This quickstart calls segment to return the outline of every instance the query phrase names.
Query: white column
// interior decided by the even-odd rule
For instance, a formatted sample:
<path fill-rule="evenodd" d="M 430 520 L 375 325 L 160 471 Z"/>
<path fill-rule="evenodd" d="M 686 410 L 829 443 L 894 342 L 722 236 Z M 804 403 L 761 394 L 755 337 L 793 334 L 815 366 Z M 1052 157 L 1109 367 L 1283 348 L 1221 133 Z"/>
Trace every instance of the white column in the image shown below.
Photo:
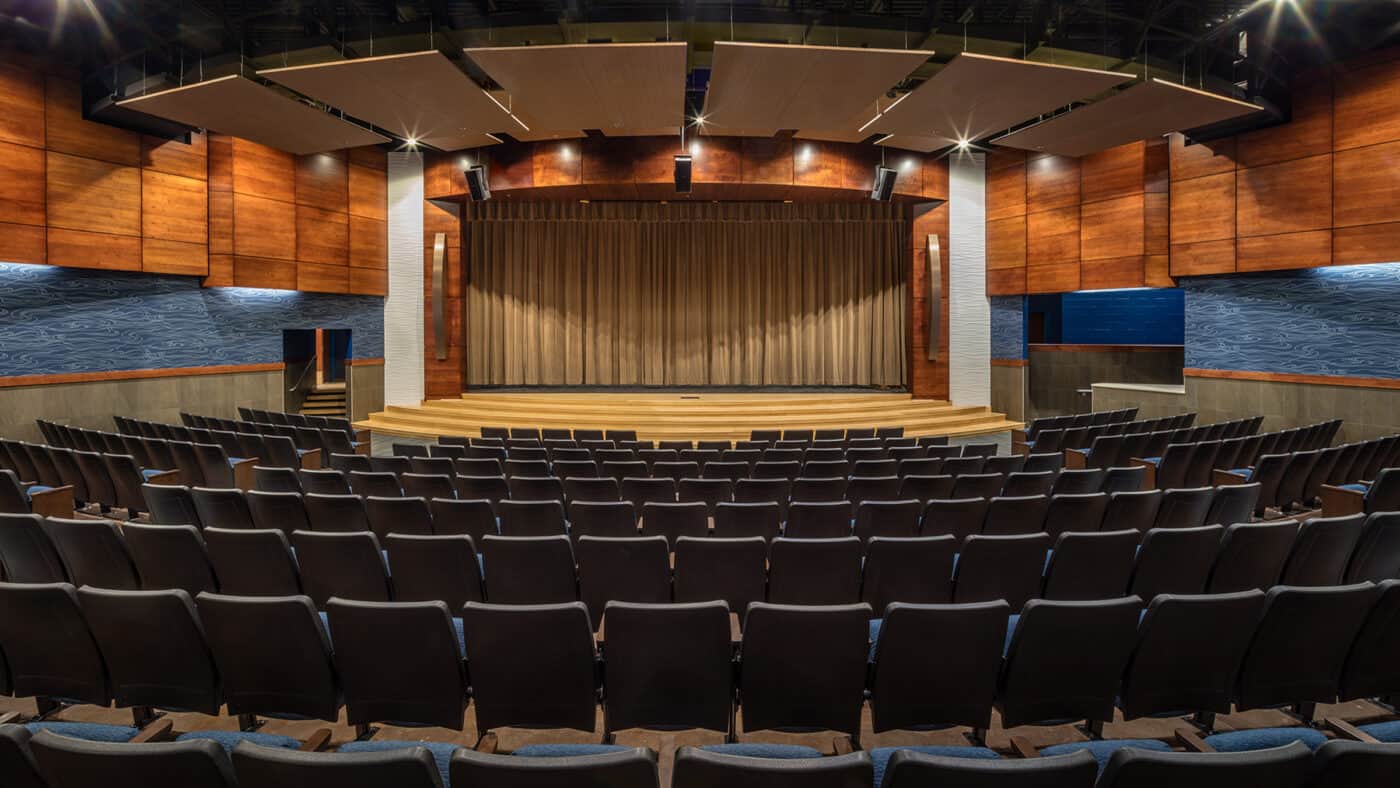
<path fill-rule="evenodd" d="M 949 347 L 950 400 L 957 406 L 990 405 L 990 303 L 986 295 L 985 171 L 984 155 L 979 153 L 954 153 L 950 158 L 950 196 Z"/>
<path fill-rule="evenodd" d="M 392 152 L 388 155 L 388 294 L 384 308 L 385 405 L 419 406 L 424 398 L 424 314 L 423 163 L 420 153 Z"/>

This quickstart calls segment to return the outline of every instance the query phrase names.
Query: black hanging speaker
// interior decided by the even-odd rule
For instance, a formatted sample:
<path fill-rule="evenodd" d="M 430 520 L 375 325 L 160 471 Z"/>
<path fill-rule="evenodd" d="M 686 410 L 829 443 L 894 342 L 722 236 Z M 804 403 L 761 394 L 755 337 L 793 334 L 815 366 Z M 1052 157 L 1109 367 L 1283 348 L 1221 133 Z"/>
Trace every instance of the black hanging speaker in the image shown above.
<path fill-rule="evenodd" d="M 485 201 L 490 199 L 490 193 L 486 171 L 483 165 L 475 165 L 466 170 L 465 175 L 470 196 L 473 201 Z"/>
<path fill-rule="evenodd" d="M 891 201 L 897 175 L 896 170 L 882 166 L 876 166 L 874 184 L 871 194 L 871 199 L 878 201 Z"/>
<path fill-rule="evenodd" d="M 674 176 L 675 192 L 680 193 L 690 193 L 692 181 L 692 156 L 688 154 L 677 154 L 674 158 Z"/>

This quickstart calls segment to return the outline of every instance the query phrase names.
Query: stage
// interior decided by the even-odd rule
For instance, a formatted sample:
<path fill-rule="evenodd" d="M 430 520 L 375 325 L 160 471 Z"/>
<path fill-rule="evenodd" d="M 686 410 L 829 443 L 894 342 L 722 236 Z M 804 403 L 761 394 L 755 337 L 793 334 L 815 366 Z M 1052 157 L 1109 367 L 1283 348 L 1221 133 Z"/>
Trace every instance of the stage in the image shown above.
<path fill-rule="evenodd" d="M 440 436 L 479 436 L 481 426 L 608 429 L 635 429 L 640 439 L 658 440 L 747 439 L 753 429 L 904 426 L 907 435 L 975 435 L 1002 432 L 1023 426 L 986 407 L 957 407 L 945 401 L 914 399 L 908 394 L 875 392 L 807 393 L 608 392 L 559 392 L 463 393 L 459 398 L 430 400 L 417 407 L 390 406 L 354 426 L 381 434 L 425 438 Z"/>

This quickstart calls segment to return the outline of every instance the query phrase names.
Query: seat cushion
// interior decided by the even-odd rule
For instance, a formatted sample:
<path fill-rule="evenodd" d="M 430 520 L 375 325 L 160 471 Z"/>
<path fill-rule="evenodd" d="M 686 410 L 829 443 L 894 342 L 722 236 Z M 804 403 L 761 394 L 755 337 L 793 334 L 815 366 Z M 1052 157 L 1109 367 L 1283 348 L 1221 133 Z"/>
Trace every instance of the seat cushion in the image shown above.
<path fill-rule="evenodd" d="M 252 732 L 216 730 L 196 731 L 183 734 L 177 737 L 176 741 L 199 740 L 208 740 L 215 741 L 227 752 L 231 752 L 239 743 L 244 741 L 261 746 L 286 749 L 299 749 L 302 743 L 297 739 L 285 736 Z"/>
<path fill-rule="evenodd" d="M 350 742 L 338 748 L 338 752 L 379 752 L 399 750 L 415 747 L 424 747 L 430 752 L 440 773 L 445 788 L 450 788 L 450 763 L 453 753 L 462 746 L 452 743 L 420 741 L 394 740 L 371 740 Z"/>
<path fill-rule="evenodd" d="M 869 751 L 874 769 L 874 778 L 873 785 L 878 786 L 882 784 L 884 771 L 894 753 L 901 750 L 907 750 L 932 756 L 975 759 L 997 759 L 1001 757 L 994 751 L 984 747 L 946 745 L 936 746 L 880 747 Z"/>
<path fill-rule="evenodd" d="M 1070 754 L 1081 751 L 1087 751 L 1094 757 L 1101 772 L 1115 751 L 1128 747 L 1154 751 L 1172 751 L 1171 746 L 1162 741 L 1151 739 L 1124 739 L 1081 742 L 1076 742 L 1051 746 L 1039 750 L 1042 756 L 1050 756 Z"/>
<path fill-rule="evenodd" d="M 1233 469 L 1228 473 L 1241 476 L 1248 480 L 1252 477 L 1253 469 L 1248 467 L 1243 468 Z"/>
<path fill-rule="evenodd" d="M 1359 726 L 1360 730 L 1372 736 L 1381 742 L 1392 743 L 1400 743 L 1400 720 Z"/>
<path fill-rule="evenodd" d="M 31 500 L 33 495 L 50 491 L 54 489 L 53 487 L 42 485 L 33 485 L 25 488 L 26 499 Z"/>
<path fill-rule="evenodd" d="M 113 743 L 127 743 L 141 732 L 135 727 L 82 722 L 40 721 L 27 723 L 24 725 L 32 734 L 44 730 L 57 734 L 89 741 Z"/>
<path fill-rule="evenodd" d="M 510 755 L 522 757 L 572 757 L 605 754 L 630 749 L 619 745 L 589 744 L 541 744 L 524 746 L 512 751 Z"/>
<path fill-rule="evenodd" d="M 1016 627 L 1020 617 L 1018 613 L 1009 616 L 1004 640 L 1003 651 L 1004 658 L 1009 650 Z"/>
<path fill-rule="evenodd" d="M 1239 752 L 1260 750 L 1283 746 L 1299 740 L 1313 750 L 1328 740 L 1323 733 L 1311 727 L 1294 727 L 1268 728 L 1238 731 L 1217 734 L 1206 737 L 1203 741 L 1219 752 Z"/>
<path fill-rule="evenodd" d="M 822 757 L 821 752 L 808 746 L 761 743 L 732 743 L 730 744 L 708 745 L 700 747 L 704 750 L 729 755 L 748 757 L 784 759 L 817 758 Z"/>
<path fill-rule="evenodd" d="M 869 623 L 868 637 L 869 645 L 868 660 L 873 662 L 875 658 L 875 652 L 882 624 L 882 619 L 872 619 Z"/>
<path fill-rule="evenodd" d="M 1368 492 L 1369 488 L 1367 485 L 1359 483 L 1347 483 L 1339 486 L 1343 489 L 1364 493 Z"/>
<path fill-rule="evenodd" d="M 166 472 L 164 469 L 146 468 L 141 470 L 141 473 L 144 479 L 148 479 Z"/>

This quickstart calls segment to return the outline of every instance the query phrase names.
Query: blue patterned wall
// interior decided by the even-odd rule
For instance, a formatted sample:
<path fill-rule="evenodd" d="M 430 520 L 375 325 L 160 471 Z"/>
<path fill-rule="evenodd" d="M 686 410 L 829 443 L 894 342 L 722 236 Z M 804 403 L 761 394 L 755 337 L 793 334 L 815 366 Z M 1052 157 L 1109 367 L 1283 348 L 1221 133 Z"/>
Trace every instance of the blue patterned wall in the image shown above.
<path fill-rule="evenodd" d="M 1178 289 L 1134 288 L 1130 289 L 1072 292 L 1061 295 L 1060 342 L 1067 344 L 1114 344 L 1183 345 L 1184 304 L 1182 291 Z"/>
<path fill-rule="evenodd" d="M 1026 359 L 1025 332 L 1025 296 L 996 296 L 990 298 L 991 306 L 991 357 L 997 359 Z"/>
<path fill-rule="evenodd" d="M 1185 367 L 1192 368 L 1371 377 L 1400 378 L 1400 262 L 1235 276 L 1184 278 L 1178 282 L 1186 295 L 1186 336 Z"/>
<path fill-rule="evenodd" d="M 271 363 L 282 361 L 282 329 L 339 328 L 352 330 L 351 358 L 383 357 L 383 298 L 236 288 L 202 288 L 196 278 L 0 263 L 0 376 Z"/>

